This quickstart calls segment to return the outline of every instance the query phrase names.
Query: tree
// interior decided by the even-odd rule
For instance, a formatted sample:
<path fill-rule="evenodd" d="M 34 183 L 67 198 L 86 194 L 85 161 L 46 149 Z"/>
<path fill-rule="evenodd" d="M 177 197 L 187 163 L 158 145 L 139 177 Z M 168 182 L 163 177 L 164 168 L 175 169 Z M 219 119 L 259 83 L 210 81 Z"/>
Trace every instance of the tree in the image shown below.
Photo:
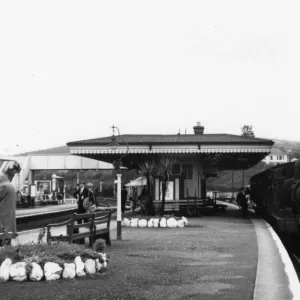
<path fill-rule="evenodd" d="M 241 128 L 242 132 L 241 136 L 250 137 L 250 138 L 254 138 L 255 136 L 254 132 L 252 128 L 252 125 L 245 125 Z"/>
<path fill-rule="evenodd" d="M 153 181 L 154 177 L 157 173 L 157 163 L 153 158 L 152 160 L 146 161 L 143 163 L 139 164 L 139 169 L 143 175 L 147 180 L 147 191 L 145 205 L 146 211 L 146 215 L 152 214 L 154 213 L 153 204 Z"/>
<path fill-rule="evenodd" d="M 162 183 L 162 194 L 161 213 L 162 217 L 164 213 L 165 203 L 165 199 L 167 187 L 167 183 L 170 179 L 172 176 L 172 169 L 175 163 L 176 163 L 176 159 L 172 157 L 166 156 L 164 156 L 159 160 L 158 165 L 157 174 L 160 178 Z"/>

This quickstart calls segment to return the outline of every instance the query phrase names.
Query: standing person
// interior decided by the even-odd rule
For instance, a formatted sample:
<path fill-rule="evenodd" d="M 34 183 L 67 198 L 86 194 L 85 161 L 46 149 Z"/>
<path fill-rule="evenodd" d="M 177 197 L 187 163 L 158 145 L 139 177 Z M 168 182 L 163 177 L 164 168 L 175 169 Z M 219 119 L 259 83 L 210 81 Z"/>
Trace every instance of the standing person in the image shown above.
<path fill-rule="evenodd" d="M 16 192 L 15 188 L 8 178 L 7 174 L 1 171 L 0 176 L 0 233 L 4 232 L 4 239 L 0 241 L 0 246 L 3 246 L 3 241 L 10 246 L 11 242 L 11 239 L 17 237 L 16 228 L 16 216 L 15 212 L 16 208 Z"/>
<path fill-rule="evenodd" d="M 123 186 L 123 188 L 121 192 L 121 203 L 122 213 L 126 212 L 125 211 L 125 206 L 127 198 L 127 195 L 128 193 L 125 186 Z"/>
<path fill-rule="evenodd" d="M 245 220 L 247 218 L 247 214 L 248 208 L 247 199 L 245 194 L 245 190 L 242 188 L 241 187 L 240 191 L 237 196 L 237 202 L 241 207 L 242 212 L 242 216 Z"/>
<path fill-rule="evenodd" d="M 89 197 L 89 191 L 85 186 L 85 182 L 80 182 L 79 186 L 77 190 L 73 195 L 77 200 L 78 210 L 77 209 L 77 214 L 82 214 L 86 213 L 86 209 L 84 208 L 83 203 L 85 198 Z M 79 244 L 85 244 L 85 239 L 83 238 L 84 239 L 80 239 L 76 242 Z M 74 228 L 74 233 L 79 233 L 79 229 L 77 227 L 76 230 Z M 77 220 L 78 224 L 82 224 L 82 220 Z M 84 224 L 86 221 L 87 220 L 84 220 Z"/>
<path fill-rule="evenodd" d="M 89 213 L 94 212 L 96 208 L 97 204 L 95 198 L 95 196 L 93 190 L 93 185 L 92 183 L 88 183 L 87 185 L 88 191 L 89 205 L 86 209 L 86 212 Z"/>
<path fill-rule="evenodd" d="M 78 214 L 82 214 L 86 212 L 85 208 L 83 206 L 83 202 L 85 198 L 89 197 L 89 191 L 85 186 L 85 182 L 80 182 L 79 186 L 77 190 L 73 195 L 77 200 L 78 209 L 77 212 Z"/>

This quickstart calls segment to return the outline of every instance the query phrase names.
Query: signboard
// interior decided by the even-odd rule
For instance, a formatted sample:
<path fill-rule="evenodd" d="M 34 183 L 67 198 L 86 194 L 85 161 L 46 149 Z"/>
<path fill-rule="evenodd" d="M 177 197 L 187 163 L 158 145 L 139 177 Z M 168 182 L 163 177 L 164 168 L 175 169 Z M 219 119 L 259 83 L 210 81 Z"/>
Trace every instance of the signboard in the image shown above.
<path fill-rule="evenodd" d="M 36 197 L 36 185 L 32 185 L 34 184 L 30 185 L 30 197 Z"/>
<path fill-rule="evenodd" d="M 51 192 L 51 181 L 49 180 L 36 180 L 35 183 L 36 187 L 38 192 L 42 192 L 46 194 L 52 193 Z"/>
<path fill-rule="evenodd" d="M 173 181 L 169 181 L 168 183 L 167 181 L 167 186 L 165 198 L 166 202 L 168 200 L 174 200 L 174 183 Z M 162 182 L 160 182 L 160 200 L 162 200 Z"/>

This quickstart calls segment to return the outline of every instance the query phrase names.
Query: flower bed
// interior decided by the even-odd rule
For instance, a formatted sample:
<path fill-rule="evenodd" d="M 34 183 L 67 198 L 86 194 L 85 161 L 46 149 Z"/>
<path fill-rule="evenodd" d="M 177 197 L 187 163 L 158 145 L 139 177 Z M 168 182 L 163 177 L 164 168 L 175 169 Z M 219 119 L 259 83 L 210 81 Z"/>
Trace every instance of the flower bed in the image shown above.
<path fill-rule="evenodd" d="M 105 241 L 97 240 L 95 246 L 95 250 L 87 249 L 82 245 L 62 243 L 55 243 L 50 245 L 46 244 L 31 244 L 16 246 L 7 246 L 0 250 L 0 282 L 5 282 L 9 280 L 20 281 L 31 280 L 29 281 L 53 280 L 57 280 L 61 278 L 68 279 L 85 276 L 88 274 L 95 274 L 106 270 L 109 258 L 105 253 L 103 253 Z"/>
<path fill-rule="evenodd" d="M 184 227 L 188 224 L 188 220 L 184 217 L 180 217 L 182 218 L 172 216 L 170 217 L 165 216 L 160 218 L 156 217 L 150 218 L 132 218 L 130 219 L 124 218 L 122 222 L 122 225 L 126 227 L 160 227 L 164 228 L 168 227 L 171 228 L 175 228 L 177 227 L 182 228 Z"/>

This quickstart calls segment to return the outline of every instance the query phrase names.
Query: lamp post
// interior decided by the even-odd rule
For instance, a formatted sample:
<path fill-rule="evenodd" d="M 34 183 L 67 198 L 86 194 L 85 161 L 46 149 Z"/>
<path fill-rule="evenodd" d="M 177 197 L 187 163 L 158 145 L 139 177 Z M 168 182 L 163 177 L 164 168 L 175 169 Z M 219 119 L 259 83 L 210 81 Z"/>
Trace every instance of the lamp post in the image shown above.
<path fill-rule="evenodd" d="M 122 175 L 121 173 L 122 159 L 128 154 L 129 150 L 129 146 L 127 142 L 120 136 L 120 133 L 119 128 L 113 125 L 112 127 L 113 131 L 112 141 L 110 145 L 113 150 L 116 150 L 119 145 L 116 141 L 116 139 L 114 133 L 115 129 L 117 129 L 119 136 L 120 139 L 125 143 L 127 148 L 125 154 L 121 156 L 121 158 L 114 161 L 113 163 L 114 167 L 117 171 L 117 239 L 120 240 L 122 239 L 122 233 L 121 224 L 122 220 L 121 201 L 121 186 L 122 178 L 121 180 Z"/>
<path fill-rule="evenodd" d="M 52 200 L 56 200 L 56 193 L 55 195 L 56 187 L 56 176 L 54 173 L 52 176 Z"/>

